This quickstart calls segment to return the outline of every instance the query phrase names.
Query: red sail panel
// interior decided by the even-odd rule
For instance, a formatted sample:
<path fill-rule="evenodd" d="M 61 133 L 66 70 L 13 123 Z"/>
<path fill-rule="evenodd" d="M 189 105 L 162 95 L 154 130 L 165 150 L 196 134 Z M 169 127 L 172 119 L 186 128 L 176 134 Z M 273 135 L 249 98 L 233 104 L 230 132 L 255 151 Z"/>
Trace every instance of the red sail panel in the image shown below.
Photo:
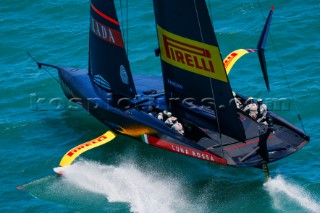
<path fill-rule="evenodd" d="M 113 1 L 107 1 L 91 0 L 90 9 L 90 15 L 91 13 L 90 21 L 89 44 L 89 71 L 95 84 L 106 91 L 122 96 L 132 98 L 136 97 L 136 91 L 132 76 L 130 67 L 126 52 L 124 48 L 124 44 L 118 20 L 115 6 Z"/>

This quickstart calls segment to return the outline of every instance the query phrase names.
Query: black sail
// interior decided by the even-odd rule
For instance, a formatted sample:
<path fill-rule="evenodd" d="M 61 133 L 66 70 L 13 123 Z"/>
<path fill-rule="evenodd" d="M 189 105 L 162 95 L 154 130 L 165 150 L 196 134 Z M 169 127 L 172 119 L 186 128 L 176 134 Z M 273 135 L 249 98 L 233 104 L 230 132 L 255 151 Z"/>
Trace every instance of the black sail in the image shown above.
<path fill-rule="evenodd" d="M 127 97 L 132 98 L 136 97 L 136 91 L 131 72 L 121 33 L 121 31 L 118 20 L 115 6 L 113 1 L 91 0 L 90 9 L 90 22 L 89 45 L 89 72 L 95 84 L 102 88 L 106 91 Z"/>
<path fill-rule="evenodd" d="M 191 100 L 196 104 L 208 107 L 207 100 L 214 100 L 214 104 L 209 106 L 215 111 L 221 128 L 226 130 L 232 134 L 230 135 L 241 140 L 245 140 L 245 133 L 237 112 L 236 106 L 234 102 L 231 87 L 225 70 L 212 24 L 210 19 L 205 0 L 153 0 L 160 50 L 165 89 L 168 103 L 171 98 L 182 100 Z"/>

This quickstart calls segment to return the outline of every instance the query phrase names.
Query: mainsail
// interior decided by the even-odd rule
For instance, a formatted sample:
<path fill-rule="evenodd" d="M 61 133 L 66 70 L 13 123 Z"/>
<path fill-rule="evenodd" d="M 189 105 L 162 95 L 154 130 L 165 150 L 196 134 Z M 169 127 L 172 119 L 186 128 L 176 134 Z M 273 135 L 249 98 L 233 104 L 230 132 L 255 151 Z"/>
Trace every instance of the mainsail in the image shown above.
<path fill-rule="evenodd" d="M 136 91 L 131 72 L 121 32 L 114 3 L 114 1 L 107 1 L 91 0 L 90 9 L 90 15 L 91 13 L 90 22 L 89 45 L 89 73 L 92 77 L 94 83 L 106 91 L 111 92 L 127 97 L 134 98 L 136 95 Z"/>
<path fill-rule="evenodd" d="M 210 106 L 216 113 L 221 128 L 230 131 L 231 135 L 241 140 L 245 140 L 245 135 L 242 124 L 239 118 L 235 104 L 233 100 L 232 92 L 220 53 L 217 41 L 207 8 L 205 0 L 154 0 L 154 6 L 160 49 L 165 90 L 167 95 L 167 99 L 174 98 L 193 100 L 194 103 L 200 105 L 207 105 L 203 102 L 210 100 L 214 100 L 214 105 Z"/>

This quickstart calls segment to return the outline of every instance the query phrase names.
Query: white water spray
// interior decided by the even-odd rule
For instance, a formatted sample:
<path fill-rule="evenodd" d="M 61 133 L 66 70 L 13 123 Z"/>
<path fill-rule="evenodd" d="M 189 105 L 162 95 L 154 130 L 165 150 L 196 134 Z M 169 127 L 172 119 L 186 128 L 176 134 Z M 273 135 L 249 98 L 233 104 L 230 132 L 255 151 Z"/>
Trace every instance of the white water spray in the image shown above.
<path fill-rule="evenodd" d="M 298 205 L 302 207 L 304 209 L 308 211 L 317 213 L 320 212 L 320 204 L 307 192 L 302 188 L 286 181 L 283 177 L 279 176 L 278 176 L 274 178 L 271 178 L 263 185 L 270 194 L 273 200 L 273 203 L 274 207 L 280 210 L 287 210 L 287 207 L 292 204 Z"/>
<path fill-rule="evenodd" d="M 65 172 L 63 176 L 63 180 L 83 189 L 106 197 L 109 202 L 125 202 L 130 204 L 130 211 L 142 213 L 145 212 L 174 212 L 195 211 L 199 212 L 204 211 L 198 206 L 193 205 L 188 202 L 183 190 L 183 185 L 176 180 L 155 173 L 143 171 L 135 166 L 133 163 L 123 163 L 118 166 L 109 166 L 87 161 L 80 161 L 69 167 L 65 168 Z"/>

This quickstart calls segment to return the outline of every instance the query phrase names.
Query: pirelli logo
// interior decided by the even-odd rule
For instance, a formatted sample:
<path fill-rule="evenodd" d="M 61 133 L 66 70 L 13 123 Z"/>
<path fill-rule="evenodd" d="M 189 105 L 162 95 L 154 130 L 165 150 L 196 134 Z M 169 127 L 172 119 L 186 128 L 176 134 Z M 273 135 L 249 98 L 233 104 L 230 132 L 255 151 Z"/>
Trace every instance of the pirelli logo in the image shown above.
<path fill-rule="evenodd" d="M 224 63 L 225 68 L 227 68 L 231 62 L 233 59 L 234 61 L 234 58 L 238 56 L 238 53 L 234 52 L 230 54 L 230 56 L 229 54 L 227 58 L 225 58 Z"/>
<path fill-rule="evenodd" d="M 174 66 L 197 74 L 216 79 L 222 81 L 227 82 L 227 79 L 220 54 L 217 47 L 182 37 L 171 33 L 163 29 L 159 26 L 157 26 L 162 60 Z"/>

